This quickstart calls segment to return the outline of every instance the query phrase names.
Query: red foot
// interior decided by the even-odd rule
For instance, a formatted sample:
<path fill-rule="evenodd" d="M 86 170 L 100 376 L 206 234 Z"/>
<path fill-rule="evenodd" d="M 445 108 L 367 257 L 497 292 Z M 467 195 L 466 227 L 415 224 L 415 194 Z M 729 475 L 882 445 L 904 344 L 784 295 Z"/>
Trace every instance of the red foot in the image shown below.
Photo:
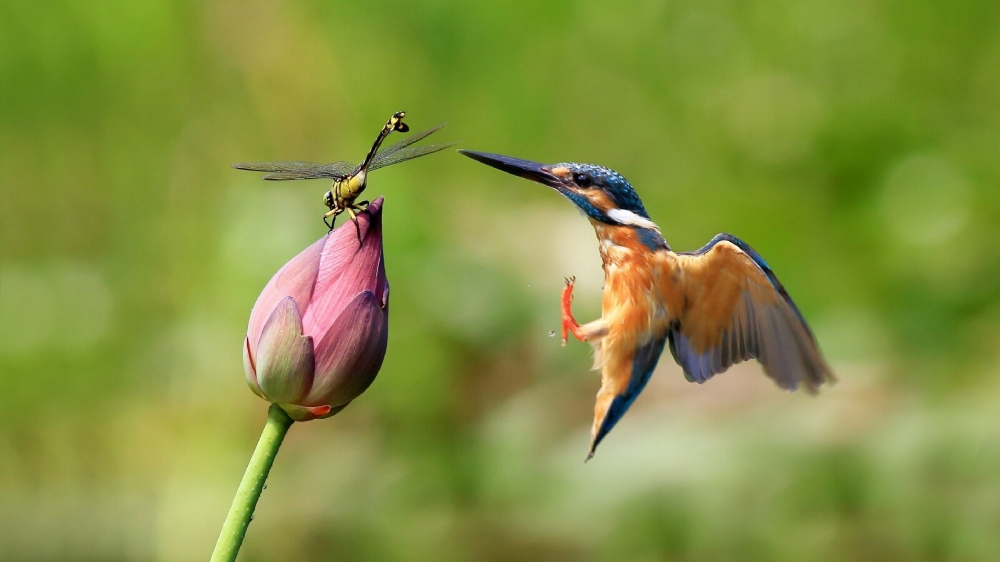
<path fill-rule="evenodd" d="M 561 304 L 561 311 L 562 323 L 561 327 L 562 345 L 566 346 L 568 338 L 568 333 L 572 332 L 577 339 L 583 341 L 580 326 L 574 318 L 571 309 L 571 305 L 573 298 L 572 294 L 575 281 L 575 277 L 566 278 L 566 285 L 562 291 Z"/>

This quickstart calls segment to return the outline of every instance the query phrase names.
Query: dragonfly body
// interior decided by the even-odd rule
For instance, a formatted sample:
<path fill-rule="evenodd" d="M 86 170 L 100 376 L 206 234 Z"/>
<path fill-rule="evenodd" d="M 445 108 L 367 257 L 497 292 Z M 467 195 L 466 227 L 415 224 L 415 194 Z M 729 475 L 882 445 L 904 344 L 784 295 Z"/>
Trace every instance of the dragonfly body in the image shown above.
<path fill-rule="evenodd" d="M 811 392 L 834 378 L 802 316 L 768 265 L 750 246 L 732 235 L 719 234 L 700 250 L 688 253 L 674 252 L 660 234 L 631 185 L 620 174 L 601 166 L 572 163 L 546 165 L 499 155 L 462 150 L 463 154 L 493 167 L 550 186 L 570 200 L 591 221 L 597 235 L 605 277 L 601 318 L 580 326 L 573 317 L 571 309 L 573 280 L 568 278 L 562 297 L 563 344 L 569 333 L 595 347 L 595 368 L 602 371 L 602 383 L 596 399 L 589 457 L 644 389 L 664 349 L 668 348 L 689 381 L 703 383 L 742 360 L 758 359 L 767 375 L 783 388 L 791 391 L 801 386 Z"/>
<path fill-rule="evenodd" d="M 234 169 L 269 172 L 263 179 L 274 180 L 333 179 L 331 189 L 324 194 L 323 200 L 328 209 L 323 218 L 328 227 L 332 231 L 337 216 L 346 212 L 357 226 L 356 213 L 367 205 L 367 201 L 355 201 L 367 187 L 368 172 L 436 152 L 456 144 L 451 143 L 417 146 L 412 145 L 440 129 L 443 125 L 415 134 L 380 151 L 383 142 L 393 131 L 406 132 L 410 129 L 403 121 L 406 113 L 401 111 L 393 114 L 379 133 L 371 148 L 363 161 L 356 165 L 346 161 L 341 161 L 325 164 L 310 162 L 266 162 L 233 164 Z"/>

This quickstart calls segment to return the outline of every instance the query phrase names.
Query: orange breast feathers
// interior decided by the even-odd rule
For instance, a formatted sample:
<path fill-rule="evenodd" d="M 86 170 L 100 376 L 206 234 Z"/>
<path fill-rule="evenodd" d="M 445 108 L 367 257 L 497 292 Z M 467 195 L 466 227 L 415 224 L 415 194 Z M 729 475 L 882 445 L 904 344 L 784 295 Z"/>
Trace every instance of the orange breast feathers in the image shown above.
<path fill-rule="evenodd" d="M 662 283 L 672 283 L 669 270 L 659 266 L 664 251 L 653 252 L 640 242 L 634 229 L 595 224 L 605 273 L 602 318 L 607 327 L 607 333 L 601 338 L 592 342 L 595 350 L 595 368 L 602 371 L 602 382 L 595 404 L 594 422 L 592 428 L 591 455 L 598 443 L 624 413 L 633 399 L 641 390 L 659 355 L 659 350 L 648 364 L 647 372 L 636 373 L 636 354 L 643 346 L 659 340 L 661 345 L 670 324 L 671 312 L 660 297 Z M 623 401 L 618 410 L 611 409 L 616 400 Z M 638 382 L 634 380 L 637 373 L 642 380 Z M 667 278 L 662 277 L 666 270 Z"/>
<path fill-rule="evenodd" d="M 662 333 L 667 329 L 671 317 L 669 309 L 661 299 L 661 285 L 672 283 L 670 279 L 662 279 L 663 268 L 658 265 L 664 252 L 653 253 L 640 242 L 634 229 L 596 224 L 595 228 L 598 236 L 605 277 L 602 304 L 602 317 L 608 326 L 608 333 L 596 346 L 599 353 L 595 359 L 595 368 L 603 366 L 609 357 L 631 358 L 636 348 L 648 341 L 653 334 Z"/>

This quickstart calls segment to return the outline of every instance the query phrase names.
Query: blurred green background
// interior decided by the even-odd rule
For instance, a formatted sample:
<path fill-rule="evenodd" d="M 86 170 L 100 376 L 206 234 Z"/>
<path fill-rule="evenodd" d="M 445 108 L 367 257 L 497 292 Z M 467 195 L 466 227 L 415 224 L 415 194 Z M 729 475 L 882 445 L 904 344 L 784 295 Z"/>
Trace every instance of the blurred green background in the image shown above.
<path fill-rule="evenodd" d="M 0 3 L 0 560 L 206 560 L 261 428 L 267 407 L 245 387 L 240 348 L 250 308 L 274 270 L 326 231 L 320 219 L 325 182 L 271 184 L 228 166 L 245 160 L 359 160 L 391 111 L 405 109 L 414 130 L 451 122 L 434 140 L 548 162 L 571 160 L 605 164 L 630 178 L 675 249 L 695 249 L 722 230 L 745 238 L 769 261 L 803 310 L 841 381 L 816 397 L 782 392 L 748 363 L 702 386 L 688 384 L 669 357 L 591 463 L 584 464 L 597 377 L 584 344 L 558 345 L 558 298 L 564 275 L 578 276 L 576 315 L 585 320 L 599 315 L 600 263 L 591 226 L 552 191 L 481 166 L 450 151 L 373 173 L 366 195 L 385 194 L 385 251 L 392 292 L 389 352 L 380 376 L 366 394 L 333 419 L 293 426 L 251 525 L 241 560 L 264 560 L 1000 560 L 1000 4 L 994 1 L 843 0 L 485 3 L 445 0 L 411 2 L 184 1 Z"/>

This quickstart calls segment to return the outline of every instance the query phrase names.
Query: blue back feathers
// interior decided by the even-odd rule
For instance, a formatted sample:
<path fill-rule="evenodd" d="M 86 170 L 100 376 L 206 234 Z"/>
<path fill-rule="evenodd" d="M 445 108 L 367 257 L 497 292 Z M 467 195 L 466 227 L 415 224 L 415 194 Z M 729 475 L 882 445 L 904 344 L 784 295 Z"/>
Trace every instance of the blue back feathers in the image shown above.
<path fill-rule="evenodd" d="M 655 252 L 659 250 L 670 250 L 670 247 L 661 235 L 657 232 L 653 230 L 642 228 L 637 228 L 636 230 L 639 240 L 646 248 L 652 252 Z"/>

